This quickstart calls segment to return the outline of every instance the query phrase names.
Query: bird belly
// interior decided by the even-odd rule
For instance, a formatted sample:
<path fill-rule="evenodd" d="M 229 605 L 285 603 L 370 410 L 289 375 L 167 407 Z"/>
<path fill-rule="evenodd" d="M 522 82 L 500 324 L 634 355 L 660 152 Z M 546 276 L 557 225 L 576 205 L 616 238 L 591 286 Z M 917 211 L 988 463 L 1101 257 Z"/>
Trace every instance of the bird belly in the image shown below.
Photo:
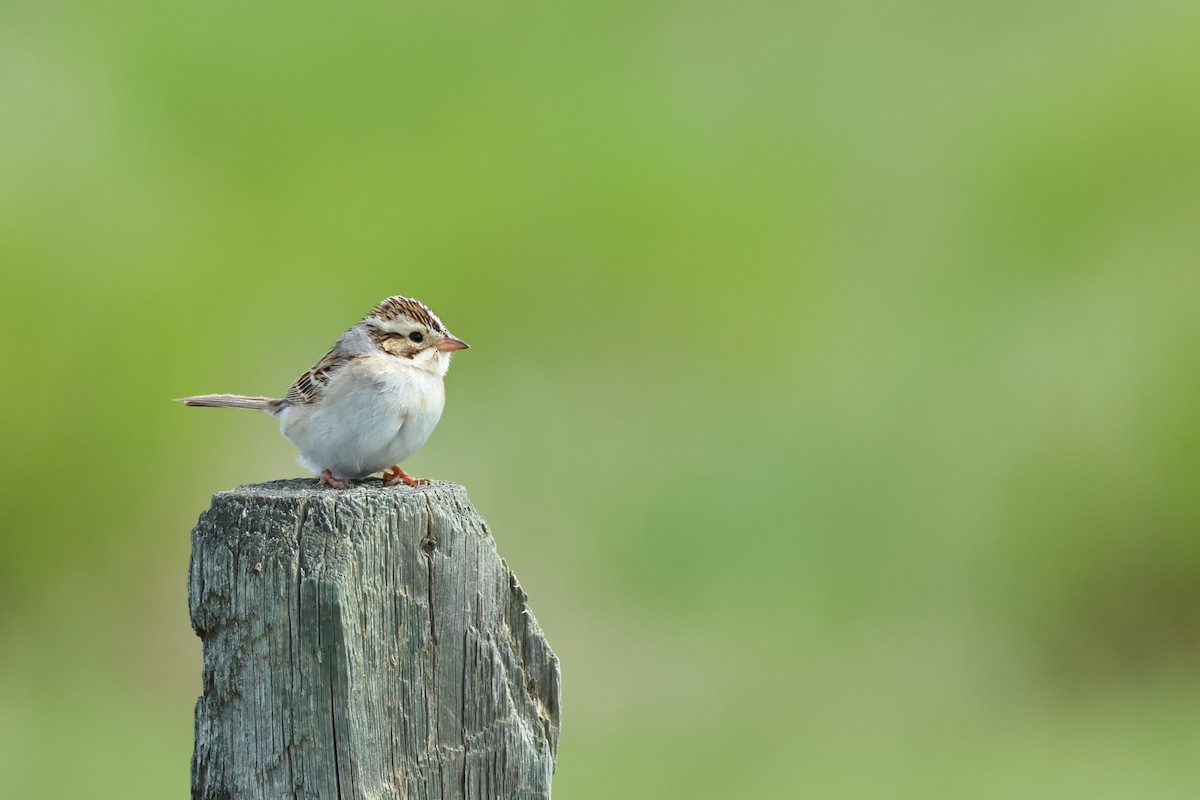
<path fill-rule="evenodd" d="M 281 414 L 281 431 L 301 449 L 300 462 L 316 474 L 327 468 L 337 478 L 359 479 L 403 462 L 425 443 L 439 420 L 444 404 L 444 391 L 440 379 L 413 369 L 354 363 L 328 385 L 325 394 L 315 403 L 288 407 Z"/>

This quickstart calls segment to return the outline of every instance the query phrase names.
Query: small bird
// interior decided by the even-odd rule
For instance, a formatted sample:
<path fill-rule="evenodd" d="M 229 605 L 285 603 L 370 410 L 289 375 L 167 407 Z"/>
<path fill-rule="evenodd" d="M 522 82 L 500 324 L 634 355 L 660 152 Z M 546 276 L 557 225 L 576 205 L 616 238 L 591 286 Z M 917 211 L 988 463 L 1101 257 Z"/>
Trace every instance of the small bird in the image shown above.
<path fill-rule="evenodd" d="M 187 406 L 258 409 L 279 420 L 281 432 L 300 449 L 300 463 L 320 477 L 320 483 L 340 490 L 349 482 L 381 471 L 387 483 L 414 486 L 429 482 L 412 478 L 399 465 L 426 442 L 443 412 L 445 397 L 443 380 L 453 352 L 469 346 L 451 334 L 437 316 L 423 302 L 394 295 L 382 301 L 357 324 L 341 335 L 330 350 L 311 368 L 296 380 L 282 399 L 214 393 L 180 399 Z"/>

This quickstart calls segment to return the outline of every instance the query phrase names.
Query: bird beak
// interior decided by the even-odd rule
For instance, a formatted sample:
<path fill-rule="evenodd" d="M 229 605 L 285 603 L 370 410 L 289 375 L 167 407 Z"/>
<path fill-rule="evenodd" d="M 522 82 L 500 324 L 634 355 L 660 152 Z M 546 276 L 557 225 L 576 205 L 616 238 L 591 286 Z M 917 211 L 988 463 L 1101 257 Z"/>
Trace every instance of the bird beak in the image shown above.
<path fill-rule="evenodd" d="M 468 348 L 470 346 L 467 343 L 451 335 L 447 334 L 444 338 L 435 345 L 436 349 L 443 352 L 451 352 Z"/>

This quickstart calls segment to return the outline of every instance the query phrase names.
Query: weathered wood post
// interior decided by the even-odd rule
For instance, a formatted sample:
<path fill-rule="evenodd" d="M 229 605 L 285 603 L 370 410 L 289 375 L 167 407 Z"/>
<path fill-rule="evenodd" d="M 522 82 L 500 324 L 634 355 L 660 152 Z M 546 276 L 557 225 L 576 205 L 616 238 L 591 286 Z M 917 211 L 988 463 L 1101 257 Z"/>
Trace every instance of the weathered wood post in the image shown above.
<path fill-rule="evenodd" d="M 203 642 L 203 694 L 197 701 L 191 796 L 205 800 L 297 800 L 549 798 L 559 731 L 560 678 L 558 662 L 527 606 L 524 592 L 497 553 L 489 531 L 460 486 L 439 481 L 416 489 L 387 487 L 376 481 L 339 491 L 316 486 L 314 481 L 292 480 L 243 487 L 217 494 L 193 531 L 189 591 L 192 625 Z"/>

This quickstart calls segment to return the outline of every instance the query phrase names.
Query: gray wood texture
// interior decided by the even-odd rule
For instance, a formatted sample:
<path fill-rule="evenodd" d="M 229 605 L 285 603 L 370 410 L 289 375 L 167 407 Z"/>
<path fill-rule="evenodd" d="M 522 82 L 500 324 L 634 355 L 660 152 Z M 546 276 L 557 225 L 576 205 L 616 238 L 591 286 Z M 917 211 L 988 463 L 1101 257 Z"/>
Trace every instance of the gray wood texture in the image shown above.
<path fill-rule="evenodd" d="M 460 486 L 439 482 L 413 489 L 370 481 L 342 491 L 319 487 L 309 479 L 244 486 L 217 494 L 193 531 L 188 593 L 193 627 L 203 642 L 203 693 L 196 705 L 191 795 L 206 800 L 278 799 L 313 800 L 549 798 L 559 731 L 560 667 L 528 607 L 526 595 L 497 551 L 488 528 Z"/>

